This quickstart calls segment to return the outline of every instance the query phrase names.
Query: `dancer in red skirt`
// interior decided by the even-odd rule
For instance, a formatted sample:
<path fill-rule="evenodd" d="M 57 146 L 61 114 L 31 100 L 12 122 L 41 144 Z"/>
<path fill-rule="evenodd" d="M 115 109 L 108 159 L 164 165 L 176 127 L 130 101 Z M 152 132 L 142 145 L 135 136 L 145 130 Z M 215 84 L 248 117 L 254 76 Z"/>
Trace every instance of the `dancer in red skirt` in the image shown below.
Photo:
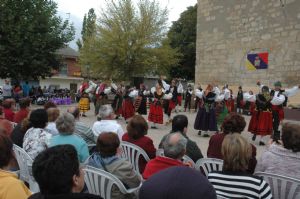
<path fill-rule="evenodd" d="M 128 119 L 129 119 L 135 115 L 135 110 L 132 97 L 131 98 L 130 94 L 133 90 L 128 86 L 126 86 L 125 91 L 125 95 L 123 96 L 122 107 L 122 116 L 125 120 L 127 123 Z"/>
<path fill-rule="evenodd" d="M 168 107 L 166 113 L 168 117 L 168 120 L 166 124 L 167 125 L 172 122 L 171 116 L 172 110 L 176 107 L 177 101 L 177 95 L 178 97 L 176 82 L 174 78 L 171 82 L 171 84 L 170 89 L 165 93 L 170 94 L 172 94 L 172 98 L 170 99 L 169 100 Z"/>
<path fill-rule="evenodd" d="M 267 86 L 263 86 L 262 88 L 262 92 L 256 96 L 256 108 L 253 113 L 249 124 L 248 131 L 252 133 L 253 135 L 252 140 L 255 141 L 257 135 L 261 136 L 260 137 L 259 145 L 265 145 L 264 140 L 263 142 L 263 137 L 272 134 L 273 126 L 273 119 L 271 107 L 271 102 L 272 98 L 270 94 L 269 88 Z"/>
<path fill-rule="evenodd" d="M 156 124 L 163 124 L 163 107 L 162 109 L 163 102 L 163 98 L 164 94 L 163 90 L 163 86 L 161 82 L 160 80 L 156 85 L 155 90 L 152 94 L 153 94 L 153 99 L 151 103 L 148 117 L 148 121 L 152 123 L 150 128 L 157 129 Z"/>

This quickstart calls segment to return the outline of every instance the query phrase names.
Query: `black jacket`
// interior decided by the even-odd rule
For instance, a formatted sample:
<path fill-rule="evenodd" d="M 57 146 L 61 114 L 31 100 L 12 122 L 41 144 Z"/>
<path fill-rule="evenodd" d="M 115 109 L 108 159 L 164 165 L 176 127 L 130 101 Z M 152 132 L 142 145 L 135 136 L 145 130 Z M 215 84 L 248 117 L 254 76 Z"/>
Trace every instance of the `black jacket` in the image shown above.
<path fill-rule="evenodd" d="M 43 195 L 40 193 L 36 193 L 32 195 L 27 199 L 104 199 L 101 197 L 96 195 L 85 193 L 71 193 L 67 194 L 51 195 Z"/>

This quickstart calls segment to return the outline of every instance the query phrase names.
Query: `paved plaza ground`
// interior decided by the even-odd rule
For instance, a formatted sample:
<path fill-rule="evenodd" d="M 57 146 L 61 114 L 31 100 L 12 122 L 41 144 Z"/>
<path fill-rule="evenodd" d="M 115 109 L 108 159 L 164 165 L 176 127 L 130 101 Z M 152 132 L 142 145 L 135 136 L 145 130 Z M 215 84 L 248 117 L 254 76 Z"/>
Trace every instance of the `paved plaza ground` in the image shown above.
<path fill-rule="evenodd" d="M 207 150 L 209 141 L 209 138 L 205 138 L 197 135 L 198 131 L 193 128 L 194 123 L 196 115 L 197 114 L 193 111 L 191 112 L 186 112 L 174 113 L 172 114 L 173 116 L 177 114 L 184 114 L 188 117 L 189 121 L 188 132 L 188 136 L 191 140 L 195 141 L 201 150 L 204 156 L 206 157 Z M 148 134 L 148 136 L 152 138 L 156 147 L 157 147 L 160 141 L 164 135 L 170 132 L 171 128 L 171 124 L 167 126 L 165 125 L 160 125 L 159 124 L 158 129 L 149 129 Z M 242 134 L 243 136 L 247 138 L 249 142 L 254 144 L 257 148 L 257 158 L 260 158 L 259 157 L 266 147 L 267 146 L 259 146 L 258 144 L 259 140 L 257 139 L 255 143 L 251 139 L 251 133 L 247 132 L 248 125 L 250 118 L 249 116 L 244 116 L 246 120 L 247 124 L 247 126 Z M 97 120 L 94 114 L 94 108 L 92 104 L 91 105 L 91 109 L 90 111 L 86 113 L 87 117 L 80 117 L 81 121 L 88 125 L 92 127 L 93 123 Z M 123 118 L 118 120 L 118 121 L 122 126 L 124 130 L 125 132 L 126 130 L 126 123 Z M 69 106 L 59 106 L 61 113 L 66 112 L 66 111 Z M 300 124 L 300 122 L 290 121 L 289 122 L 297 123 Z M 166 117 L 165 115 L 164 121 L 166 121 Z M 76 107 L 76 104 L 72 105 Z M 37 108 L 36 106 L 33 108 Z"/>

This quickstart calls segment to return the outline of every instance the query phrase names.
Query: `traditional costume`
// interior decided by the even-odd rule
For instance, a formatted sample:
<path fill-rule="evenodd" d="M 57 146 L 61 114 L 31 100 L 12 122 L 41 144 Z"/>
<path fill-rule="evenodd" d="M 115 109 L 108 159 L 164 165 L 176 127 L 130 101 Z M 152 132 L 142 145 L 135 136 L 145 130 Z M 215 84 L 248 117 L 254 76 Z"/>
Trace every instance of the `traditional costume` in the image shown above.
<path fill-rule="evenodd" d="M 187 107 L 190 112 L 191 107 L 191 102 L 193 91 L 191 85 L 188 85 L 188 87 L 185 94 L 185 98 L 184 111 L 186 111 Z"/>
<path fill-rule="evenodd" d="M 275 89 L 271 91 L 271 96 L 273 96 L 272 100 L 271 100 L 273 119 L 273 138 L 274 140 L 278 140 L 280 139 L 280 135 L 279 126 L 281 121 L 283 121 L 284 117 L 284 110 L 283 108 L 287 105 L 287 101 L 288 97 L 292 96 L 298 92 L 299 91 L 299 87 L 296 86 L 291 89 L 281 90 L 282 85 L 279 81 L 274 84 Z"/>
<path fill-rule="evenodd" d="M 136 99 L 134 104 L 135 110 L 138 114 L 143 115 L 147 115 L 147 97 L 150 93 L 150 92 L 146 90 L 144 85 L 142 83 L 140 86 L 140 90 L 138 92 L 138 97 Z"/>
<path fill-rule="evenodd" d="M 148 121 L 153 123 L 154 124 L 150 127 L 153 128 L 158 128 L 154 125 L 157 124 L 163 124 L 163 110 L 162 105 L 163 107 L 163 96 L 165 95 L 161 87 L 157 87 L 156 89 L 157 90 L 153 92 L 153 99 L 151 103 L 148 117 Z"/>
<path fill-rule="evenodd" d="M 260 135 L 261 137 L 259 144 L 260 145 L 266 145 L 263 141 L 263 137 L 267 135 L 271 135 L 272 134 L 273 126 L 273 119 L 271 107 L 271 102 L 272 98 L 270 94 L 269 89 L 267 86 L 263 86 L 262 89 L 262 93 L 258 94 L 256 97 L 256 108 L 253 113 L 251 117 L 248 129 L 248 131 L 252 133 L 253 135 L 252 140 L 255 141 L 257 135 Z"/>
<path fill-rule="evenodd" d="M 177 101 L 178 92 L 177 91 L 177 86 L 175 84 L 175 80 L 172 80 L 172 84 L 170 88 L 170 89 L 165 93 L 173 95 L 171 99 L 168 99 L 168 105 L 166 109 L 165 108 L 165 113 L 167 114 L 169 121 L 168 120 L 167 124 L 171 122 L 172 122 L 171 117 L 172 110 L 176 107 Z"/>
<path fill-rule="evenodd" d="M 122 107 L 122 116 L 125 120 L 125 121 L 134 116 L 135 114 L 135 109 L 133 103 L 133 99 L 134 97 L 131 92 L 133 92 L 133 90 L 131 90 L 131 89 L 127 87 L 125 90 L 125 95 L 123 96 Z M 136 94 L 137 96 L 137 91 L 135 92 Z"/>
<path fill-rule="evenodd" d="M 104 83 L 102 83 L 98 86 L 97 87 L 95 93 L 95 115 L 98 115 L 100 107 L 103 105 L 108 104 L 108 98 L 107 94 L 111 93 L 110 92 L 110 88 L 106 88 L 107 85 Z"/>
<path fill-rule="evenodd" d="M 118 86 L 118 87 L 114 84 L 112 84 L 113 92 L 115 92 L 115 95 L 112 105 L 113 108 L 117 118 L 122 114 L 122 103 L 123 99 L 124 87 L 121 85 Z"/>
<path fill-rule="evenodd" d="M 85 91 L 81 96 L 80 100 L 79 101 L 79 109 L 82 114 L 83 117 L 86 117 L 85 113 L 90 110 L 90 101 L 87 93 Z"/>
<path fill-rule="evenodd" d="M 182 99 L 184 91 L 183 88 L 183 86 L 180 81 L 177 88 L 177 106 L 179 106 L 179 111 L 181 111 L 181 108 L 180 108 L 182 105 Z"/>
<path fill-rule="evenodd" d="M 241 86 L 239 86 L 239 88 L 236 99 L 237 109 L 237 113 L 238 113 L 242 114 L 243 112 L 243 91 Z"/>
<path fill-rule="evenodd" d="M 199 109 L 195 120 L 194 127 L 197 130 L 199 130 L 198 135 L 201 135 L 201 131 L 205 131 L 205 132 L 204 136 L 207 137 L 208 136 L 207 131 L 217 131 L 217 125 L 215 109 L 215 100 L 217 95 L 213 91 L 212 85 L 208 85 L 208 86 L 205 92 L 201 91 L 197 89 L 195 94 L 201 99 L 203 100 L 203 101 L 199 107 Z"/>

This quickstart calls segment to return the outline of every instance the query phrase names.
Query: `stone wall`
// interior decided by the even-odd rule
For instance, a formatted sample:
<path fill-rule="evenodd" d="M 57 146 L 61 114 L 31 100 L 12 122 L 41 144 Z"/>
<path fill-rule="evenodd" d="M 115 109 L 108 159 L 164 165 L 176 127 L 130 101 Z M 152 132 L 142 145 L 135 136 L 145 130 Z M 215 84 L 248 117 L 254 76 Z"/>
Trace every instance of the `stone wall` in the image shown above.
<path fill-rule="evenodd" d="M 278 0 L 198 0 L 197 48 L 195 82 L 203 85 L 214 82 L 220 85 L 227 83 L 231 86 L 236 87 L 240 85 L 247 87 L 254 87 L 258 79 L 264 84 L 272 86 L 275 81 L 279 80 L 283 82 L 284 87 L 300 84 L 300 0 L 282 0 L 283 4 Z M 269 64 L 268 69 L 262 70 L 248 71 L 245 66 L 247 53 L 252 52 L 263 52 L 267 51 L 269 54 Z"/>

